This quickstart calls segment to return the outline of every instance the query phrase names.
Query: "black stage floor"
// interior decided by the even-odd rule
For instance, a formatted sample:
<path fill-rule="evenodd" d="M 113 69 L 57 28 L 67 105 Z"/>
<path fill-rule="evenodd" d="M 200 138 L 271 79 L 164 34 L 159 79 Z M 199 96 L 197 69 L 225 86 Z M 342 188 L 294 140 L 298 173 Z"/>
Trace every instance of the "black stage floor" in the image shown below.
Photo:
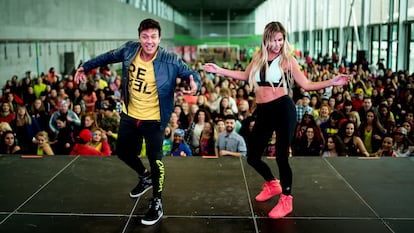
<path fill-rule="evenodd" d="M 295 157 L 290 160 L 294 174 L 293 197 L 294 195 L 293 213 L 283 219 L 275 220 L 267 218 L 267 212 L 277 203 L 277 196 L 264 203 L 256 203 L 253 198 L 260 191 L 263 181 L 259 176 L 246 162 L 245 158 L 226 157 L 218 159 L 203 159 L 199 157 L 183 157 L 165 158 L 166 180 L 163 196 L 164 216 L 161 222 L 153 226 L 144 226 L 140 224 L 140 219 L 146 210 L 151 190 L 139 199 L 131 199 L 128 194 L 137 182 L 135 174 L 116 157 L 84 157 L 62 156 L 46 157 L 38 159 L 24 159 L 19 156 L 0 156 L 0 233 L 38 232 L 43 233 L 72 233 L 95 232 L 104 233 L 161 232 L 165 233 L 210 232 L 240 233 L 245 232 L 266 232 L 355 233 L 363 232 L 382 233 L 414 233 L 414 160 L 410 158 L 392 158 L 370 159 L 346 158 L 317 158 Z M 277 175 L 277 169 L 274 160 L 264 159 L 269 163 Z"/>

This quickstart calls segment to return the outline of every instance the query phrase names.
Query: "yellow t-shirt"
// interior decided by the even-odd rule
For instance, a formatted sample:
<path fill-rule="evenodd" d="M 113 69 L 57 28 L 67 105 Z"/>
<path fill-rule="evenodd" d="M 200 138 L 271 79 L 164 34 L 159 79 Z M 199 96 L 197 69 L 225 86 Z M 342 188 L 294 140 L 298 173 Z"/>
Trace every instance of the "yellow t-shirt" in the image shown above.
<path fill-rule="evenodd" d="M 137 119 L 144 120 L 160 120 L 160 112 L 158 92 L 157 90 L 154 72 L 153 60 L 157 57 L 157 53 L 151 61 L 146 62 L 141 59 L 140 56 L 142 49 L 141 49 L 130 65 L 128 72 L 128 82 L 129 96 L 128 111 L 126 111 L 126 107 L 124 103 L 123 108 L 123 112 L 132 117 Z"/>

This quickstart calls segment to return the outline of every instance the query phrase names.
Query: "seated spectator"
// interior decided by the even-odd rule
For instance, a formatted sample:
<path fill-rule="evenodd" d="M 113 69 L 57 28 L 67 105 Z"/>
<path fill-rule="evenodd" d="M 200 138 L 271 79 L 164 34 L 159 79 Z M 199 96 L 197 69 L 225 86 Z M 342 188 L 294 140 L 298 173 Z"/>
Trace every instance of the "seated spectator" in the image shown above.
<path fill-rule="evenodd" d="M 2 133 L 0 149 L 0 154 L 20 154 L 22 153 L 21 149 L 17 144 L 15 138 L 14 132 L 12 131 L 6 131 Z"/>
<path fill-rule="evenodd" d="M 60 104 L 59 110 L 54 112 L 51 117 L 49 121 L 49 126 L 52 132 L 52 133 L 56 134 L 58 130 L 57 128 L 56 121 L 57 117 L 61 115 L 65 115 L 67 118 L 69 127 L 73 127 L 80 126 L 81 122 L 77 115 L 73 111 L 68 109 L 68 105 L 66 101 L 62 101 Z"/>
<path fill-rule="evenodd" d="M 409 145 L 412 146 L 414 146 L 414 133 L 413 126 L 410 122 L 406 121 L 402 121 L 404 122 L 400 125 L 403 127 L 407 130 L 407 140 L 409 141 Z"/>
<path fill-rule="evenodd" d="M 25 106 L 30 107 L 32 105 L 36 98 L 35 94 L 33 92 L 33 87 L 29 86 L 27 89 L 27 91 L 23 92 L 23 96 L 24 104 Z"/>
<path fill-rule="evenodd" d="M 107 140 L 106 134 L 104 130 L 100 128 L 95 128 L 91 130 L 92 134 L 92 139 L 90 143 L 90 146 L 94 148 L 98 151 L 102 153 L 102 155 L 111 155 L 111 150 Z"/>
<path fill-rule="evenodd" d="M 199 145 L 201 133 L 203 131 L 205 123 L 210 121 L 211 119 L 209 113 L 204 109 L 199 109 L 196 113 L 194 119 L 194 120 L 190 125 L 186 132 L 185 138 L 185 142 L 188 143 L 188 144 L 193 152 L 197 152 L 198 153 L 193 155 L 198 155 L 199 149 Z"/>
<path fill-rule="evenodd" d="M 223 108 L 230 107 L 235 115 L 236 113 L 237 115 L 238 111 L 237 104 L 234 98 L 231 97 L 231 91 L 229 88 L 225 87 L 220 89 L 220 95 L 217 99 L 217 100 L 213 102 L 210 106 L 210 108 L 214 116 L 214 112 L 216 112 L 220 114 L 220 108 Z M 228 103 L 225 103 L 223 104 L 222 101 L 223 98 L 228 98 Z M 224 105 L 227 105 L 225 106 L 221 106 Z"/>
<path fill-rule="evenodd" d="M 299 100 L 301 101 L 298 101 L 295 107 L 296 107 L 296 113 L 297 113 L 296 117 L 297 123 L 302 122 L 302 119 L 306 113 L 311 115 L 313 116 L 314 109 L 311 107 L 309 105 L 311 97 L 309 93 L 307 92 L 306 91 L 303 95 L 302 99 Z"/>
<path fill-rule="evenodd" d="M 351 111 L 347 116 L 347 120 L 354 122 L 357 128 L 355 129 L 358 129 L 360 127 L 361 123 L 360 117 L 358 112 L 354 111 Z"/>
<path fill-rule="evenodd" d="M 378 149 L 380 149 L 384 135 L 385 135 L 385 130 L 380 123 L 376 114 L 375 115 L 375 110 L 371 109 L 369 109 L 364 117 L 365 119 L 360 126 L 358 130 L 360 135 L 369 154 L 371 154 L 376 153 Z"/>
<path fill-rule="evenodd" d="M 164 157 L 165 156 L 170 156 L 172 147 L 172 132 L 170 127 L 168 126 L 167 125 L 164 131 L 164 136 L 162 149 Z"/>
<path fill-rule="evenodd" d="M 184 138 L 184 130 L 180 129 L 176 129 L 173 134 L 173 140 L 171 152 L 171 156 L 181 156 L 183 157 L 188 156 L 192 156 L 192 152 L 189 146 L 185 143 Z"/>
<path fill-rule="evenodd" d="M 362 88 L 357 88 L 355 91 L 353 99 L 352 97 L 352 102 L 353 108 L 355 111 L 359 111 L 360 107 L 361 109 L 363 105 L 364 94 L 365 96 L 364 90 Z"/>
<path fill-rule="evenodd" d="M 61 115 L 56 120 L 56 122 L 58 129 L 56 140 L 53 144 L 55 153 L 59 155 L 68 155 L 71 151 L 75 143 L 75 138 L 73 129 L 69 126 L 68 125 L 68 121 L 66 117 L 67 116 Z"/>
<path fill-rule="evenodd" d="M 393 130 L 396 122 L 393 113 L 389 111 L 389 106 L 388 108 L 387 104 L 382 103 L 384 104 L 380 104 L 378 108 L 379 116 L 379 120 L 382 126 L 387 130 L 386 132 L 387 134 L 391 134 L 395 131 Z"/>
<path fill-rule="evenodd" d="M 347 155 L 350 156 L 362 156 L 369 157 L 369 153 L 367 151 L 363 142 L 360 137 L 359 137 L 357 132 L 355 123 L 351 122 L 352 121 L 347 121 L 341 125 L 341 127 L 338 133 L 345 145 L 347 150 Z"/>
<path fill-rule="evenodd" d="M 30 114 L 32 118 L 36 119 L 37 123 L 38 122 L 40 129 L 44 130 L 48 130 L 49 126 L 50 115 L 48 113 L 45 109 L 45 107 L 43 103 L 40 99 L 36 99 L 33 103 L 30 108 Z"/>
<path fill-rule="evenodd" d="M 318 116 L 315 120 L 315 121 L 318 127 L 319 126 L 323 123 L 328 121 L 330 113 L 329 106 L 325 104 L 322 104 L 318 111 Z"/>
<path fill-rule="evenodd" d="M 342 119 L 344 119 L 344 115 L 339 111 L 333 111 L 330 115 L 328 121 L 325 122 L 320 125 L 320 128 L 322 132 L 324 138 L 328 138 L 328 136 L 335 135 L 338 133 L 339 129 L 339 124 Z"/>
<path fill-rule="evenodd" d="M 196 97 L 197 99 L 196 103 L 199 107 L 199 109 L 203 109 L 206 110 L 211 116 L 211 112 L 212 113 L 210 108 L 209 103 L 205 95 L 199 95 Z"/>
<path fill-rule="evenodd" d="M 412 147 L 409 146 L 409 143 L 406 137 L 407 133 L 407 130 L 403 127 L 398 127 L 394 132 L 394 137 L 395 141 L 394 142 L 393 149 L 396 153 L 396 157 L 409 157 L 413 151 L 412 152 Z"/>
<path fill-rule="evenodd" d="M 176 104 L 174 107 L 174 111 L 178 117 L 179 124 L 180 124 L 183 129 L 187 129 L 189 126 L 189 121 L 188 117 L 185 113 L 182 106 Z"/>
<path fill-rule="evenodd" d="M 119 114 L 116 112 L 110 107 L 109 108 L 105 108 L 103 113 L 99 115 L 98 120 L 98 124 L 106 133 L 106 135 L 108 139 L 108 143 L 110 144 L 112 151 L 116 151 L 116 143 L 118 136 L 118 130 L 120 122 Z"/>
<path fill-rule="evenodd" d="M 95 112 L 95 102 L 97 101 L 97 97 L 95 91 L 94 93 L 93 85 L 92 85 L 89 83 L 87 83 L 87 88 L 85 94 L 83 95 L 83 99 L 85 103 L 86 108 L 85 111 L 87 113 L 91 112 Z"/>
<path fill-rule="evenodd" d="M 204 125 L 204 128 L 201 134 L 200 141 L 199 146 L 200 144 L 199 151 L 200 149 L 199 154 L 205 158 L 213 157 L 217 157 L 215 153 L 215 143 L 217 139 L 218 133 L 217 135 L 217 131 L 215 128 L 214 123 L 210 122 L 206 122 Z"/>
<path fill-rule="evenodd" d="M 169 121 L 168 125 L 171 129 L 171 132 L 174 132 L 176 129 L 181 128 L 182 128 L 180 124 L 179 123 L 179 119 L 176 113 L 174 112 L 172 112 L 170 117 L 170 121 Z M 171 139 L 173 139 L 173 135 L 171 135 Z"/>
<path fill-rule="evenodd" d="M 92 135 L 91 131 L 87 129 L 83 129 L 79 134 L 79 142 L 75 144 L 70 154 L 70 155 L 74 155 L 93 156 L 108 156 L 90 146 L 90 143 L 92 139 Z"/>
<path fill-rule="evenodd" d="M 245 156 L 247 151 L 246 144 L 242 136 L 234 131 L 236 123 L 234 115 L 228 115 L 225 120 L 226 131 L 219 134 L 215 145 L 216 149 L 216 157 L 227 156 L 237 156 L 235 157 Z"/>
<path fill-rule="evenodd" d="M 34 95 L 35 93 L 36 98 L 40 98 L 40 96 L 41 92 L 45 91 L 47 85 L 43 83 L 43 79 L 44 78 L 40 77 L 36 79 L 36 84 L 33 85 L 34 91 Z"/>
<path fill-rule="evenodd" d="M 79 119 L 82 119 L 84 117 L 85 113 L 82 109 L 81 105 L 79 104 L 75 104 L 77 105 L 73 105 L 73 110 L 77 115 Z"/>
<path fill-rule="evenodd" d="M 36 136 L 34 142 L 37 146 L 36 155 L 54 155 L 54 153 L 49 143 L 49 140 L 48 135 L 46 131 L 41 131 L 36 134 Z"/>
<path fill-rule="evenodd" d="M 41 130 L 36 119 L 30 116 L 26 109 L 25 105 L 19 105 L 17 108 L 17 112 L 14 119 L 10 124 L 14 131 L 16 135 L 18 143 L 24 153 L 29 153 L 34 152 L 34 149 L 32 141 L 35 135 Z"/>
<path fill-rule="evenodd" d="M 97 117 L 95 112 L 87 112 L 81 120 L 81 129 L 86 129 L 91 130 L 98 127 Z"/>
<path fill-rule="evenodd" d="M 242 124 L 240 120 L 238 120 L 237 115 L 236 113 L 235 115 L 229 106 L 228 108 L 224 109 L 223 116 L 224 120 L 225 119 L 227 115 L 234 115 L 235 117 L 235 121 L 236 123 L 235 128 L 235 132 L 239 133 L 242 126 Z"/>
<path fill-rule="evenodd" d="M 10 125 L 8 124 L 10 123 L 4 122 L 0 122 L 0 136 L 2 136 L 4 132 L 8 131 L 12 131 L 12 129 Z"/>
<path fill-rule="evenodd" d="M 15 115 L 11 108 L 9 103 L 7 102 L 3 102 L 2 104 L 2 108 L 0 114 L 0 122 L 5 122 L 10 124 L 12 120 L 13 120 Z"/>
<path fill-rule="evenodd" d="M 247 100 L 241 99 L 238 105 L 238 111 L 237 118 L 241 123 L 243 126 L 243 121 L 244 121 L 249 117 L 251 116 L 250 110 L 249 103 Z M 243 88 L 242 90 L 244 90 Z"/>
<path fill-rule="evenodd" d="M 73 97 L 72 95 L 71 100 L 74 106 L 76 105 L 80 105 L 83 112 L 85 112 L 86 107 L 85 102 L 82 97 L 81 92 L 82 91 L 78 88 L 73 91 Z"/>
<path fill-rule="evenodd" d="M 375 153 L 373 155 L 377 157 L 397 157 L 397 154 L 393 149 L 394 140 L 392 136 L 385 136 L 382 142 L 381 148 Z"/>
<path fill-rule="evenodd" d="M 11 110 L 14 112 L 18 111 L 17 110 L 17 106 L 20 105 L 24 105 L 24 101 L 15 94 L 13 93 L 7 93 L 7 100 L 4 102 L 8 102 Z"/>
<path fill-rule="evenodd" d="M 322 152 L 322 157 L 330 157 L 347 156 L 345 146 L 341 138 L 337 135 L 330 135 L 332 136 L 328 136 L 325 146 Z"/>
<path fill-rule="evenodd" d="M 316 122 L 314 119 L 313 115 L 306 113 L 305 113 L 300 123 L 297 123 L 294 133 L 294 137 L 293 139 L 292 146 L 291 146 L 293 151 L 292 151 L 294 156 L 296 156 L 296 151 L 297 153 L 300 149 L 300 142 L 302 137 L 306 135 L 306 130 L 309 126 L 310 127 L 316 126 Z"/>
<path fill-rule="evenodd" d="M 277 134 L 276 136 L 276 131 L 273 131 L 272 135 L 268 143 L 266 148 L 265 149 L 264 156 L 266 156 L 268 158 L 276 158 L 276 140 Z"/>
<path fill-rule="evenodd" d="M 323 141 L 322 136 L 319 129 L 316 125 L 312 126 L 309 126 L 306 128 L 304 133 L 300 139 L 299 144 L 297 148 L 298 151 L 293 155 L 297 156 L 319 156 L 321 155 L 321 151 L 324 144 Z"/>

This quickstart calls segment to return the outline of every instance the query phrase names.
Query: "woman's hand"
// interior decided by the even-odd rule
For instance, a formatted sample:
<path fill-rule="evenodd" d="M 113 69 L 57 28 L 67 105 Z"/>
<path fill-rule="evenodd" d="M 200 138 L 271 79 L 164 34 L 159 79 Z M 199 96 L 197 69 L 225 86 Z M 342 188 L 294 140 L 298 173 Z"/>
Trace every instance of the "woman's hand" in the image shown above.
<path fill-rule="evenodd" d="M 212 63 L 205 63 L 203 67 L 206 72 L 213 73 L 218 73 L 218 72 L 220 68 L 220 66 L 219 68 L 216 64 Z"/>
<path fill-rule="evenodd" d="M 349 75 L 340 74 L 338 75 L 333 79 L 332 78 L 332 83 L 330 83 L 334 86 L 341 86 L 346 85 L 350 82 L 351 78 Z"/>

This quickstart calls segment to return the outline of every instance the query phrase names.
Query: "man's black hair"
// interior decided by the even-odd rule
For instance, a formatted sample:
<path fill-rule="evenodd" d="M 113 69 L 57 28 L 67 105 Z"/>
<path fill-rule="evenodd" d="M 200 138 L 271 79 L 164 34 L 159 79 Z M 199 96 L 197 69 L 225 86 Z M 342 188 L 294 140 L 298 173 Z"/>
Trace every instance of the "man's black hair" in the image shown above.
<path fill-rule="evenodd" d="M 149 18 L 142 21 L 141 22 L 139 26 L 138 31 L 139 35 L 143 30 L 152 29 L 158 29 L 159 35 L 160 38 L 161 36 L 161 28 L 159 22 L 156 21 L 150 18 Z"/>

